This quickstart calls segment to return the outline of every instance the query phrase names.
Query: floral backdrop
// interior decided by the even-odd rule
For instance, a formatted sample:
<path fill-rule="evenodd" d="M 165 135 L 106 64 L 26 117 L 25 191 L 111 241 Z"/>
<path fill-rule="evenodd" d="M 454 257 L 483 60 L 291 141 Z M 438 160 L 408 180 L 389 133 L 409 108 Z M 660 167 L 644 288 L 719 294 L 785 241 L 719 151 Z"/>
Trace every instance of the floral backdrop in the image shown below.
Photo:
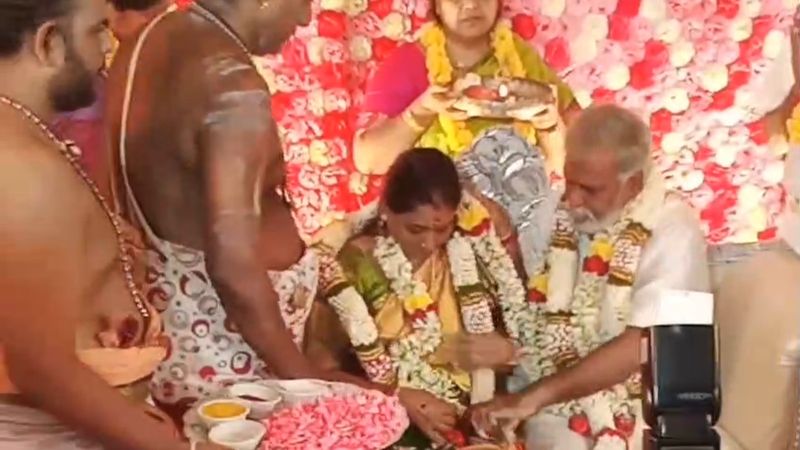
<path fill-rule="evenodd" d="M 788 33 L 796 0 L 504 0 L 504 16 L 570 84 L 583 107 L 593 102 L 615 102 L 638 111 L 651 123 L 657 163 L 671 187 L 683 193 L 700 212 L 710 243 L 752 242 L 771 238 L 783 195 L 779 183 L 782 178 L 784 145 L 769 145 L 763 117 L 768 111 L 763 101 L 765 89 L 784 93 L 792 80 L 774 75 L 787 71 Z M 298 203 L 297 217 L 303 231 L 310 232 L 375 198 L 381 180 L 357 174 L 351 161 L 350 146 L 358 121 L 365 83 L 374 67 L 401 42 L 411 39 L 427 17 L 428 1 L 402 0 L 315 0 L 313 22 L 297 34 L 280 55 L 263 60 L 264 74 L 274 90 L 274 113 L 284 131 L 284 144 L 288 165 L 290 190 Z"/>

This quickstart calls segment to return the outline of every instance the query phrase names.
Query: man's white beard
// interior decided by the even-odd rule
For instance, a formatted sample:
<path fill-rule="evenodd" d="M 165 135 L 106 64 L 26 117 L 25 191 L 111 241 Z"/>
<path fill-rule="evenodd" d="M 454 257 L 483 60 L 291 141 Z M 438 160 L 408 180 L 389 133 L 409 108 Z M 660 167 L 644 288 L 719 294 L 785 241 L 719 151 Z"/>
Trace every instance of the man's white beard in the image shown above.
<path fill-rule="evenodd" d="M 608 229 L 618 221 L 622 214 L 622 210 L 613 211 L 601 219 L 597 219 L 592 212 L 585 208 L 567 209 L 573 221 L 574 227 L 578 232 L 586 234 L 594 234 Z"/>

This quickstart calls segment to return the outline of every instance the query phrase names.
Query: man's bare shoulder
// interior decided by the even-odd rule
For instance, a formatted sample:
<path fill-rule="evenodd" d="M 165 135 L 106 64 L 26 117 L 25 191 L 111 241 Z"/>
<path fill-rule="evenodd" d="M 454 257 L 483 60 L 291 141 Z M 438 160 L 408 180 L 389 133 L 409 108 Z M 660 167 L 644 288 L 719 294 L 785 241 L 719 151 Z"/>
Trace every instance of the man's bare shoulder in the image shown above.
<path fill-rule="evenodd" d="M 81 212 L 86 210 L 86 187 L 56 147 L 32 139 L 28 141 L 15 139 L 7 141 L 0 145 L 0 191 L 12 194 L 0 196 L 0 208 L 3 212 L 0 222 L 0 239 L 14 240 L 23 236 L 38 236 L 42 238 L 52 229 L 61 229 L 62 233 L 78 223 Z"/>

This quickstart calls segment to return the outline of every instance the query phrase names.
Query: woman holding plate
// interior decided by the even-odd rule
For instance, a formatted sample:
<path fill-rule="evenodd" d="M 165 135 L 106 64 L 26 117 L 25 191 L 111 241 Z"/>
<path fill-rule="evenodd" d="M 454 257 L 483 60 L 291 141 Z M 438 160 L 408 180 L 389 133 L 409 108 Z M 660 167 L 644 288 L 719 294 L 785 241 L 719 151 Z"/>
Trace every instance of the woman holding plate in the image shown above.
<path fill-rule="evenodd" d="M 354 161 L 359 172 L 383 175 L 399 154 L 415 145 L 437 148 L 455 159 L 470 148 L 476 136 L 486 129 L 501 126 L 511 126 L 532 144 L 542 147 L 551 173 L 561 174 L 563 160 L 562 119 L 577 108 L 570 90 L 528 44 L 499 19 L 501 7 L 500 0 L 434 0 L 432 6 L 435 20 L 421 30 L 417 41 L 401 46 L 383 62 L 368 85 L 364 107 L 369 124 L 357 137 L 354 143 Z M 471 94 L 462 88 L 460 79 L 486 77 L 487 88 L 496 87 L 504 81 L 509 85 L 499 91 L 518 91 L 523 100 L 542 100 L 541 109 L 534 111 L 528 109 L 514 112 L 514 96 L 504 95 L 496 89 L 486 89 L 476 94 L 477 103 L 502 103 L 508 106 L 505 114 L 495 108 L 486 108 L 483 115 L 480 107 L 457 110 L 455 106 Z"/>
<path fill-rule="evenodd" d="M 416 148 L 403 153 L 389 171 L 380 205 L 380 218 L 374 226 L 349 241 L 339 253 L 336 262 L 323 269 L 328 281 L 321 291 L 326 301 L 317 304 L 307 331 L 307 354 L 321 365 L 325 361 L 335 369 L 350 368 L 373 382 L 397 387 L 399 397 L 414 424 L 398 446 L 423 449 L 452 439 L 462 414 L 470 404 L 493 397 L 495 386 L 494 368 L 506 367 L 518 358 L 516 350 L 532 339 L 530 307 L 512 262 L 495 233 L 488 213 L 481 204 L 462 192 L 458 174 L 452 160 L 434 148 Z"/>

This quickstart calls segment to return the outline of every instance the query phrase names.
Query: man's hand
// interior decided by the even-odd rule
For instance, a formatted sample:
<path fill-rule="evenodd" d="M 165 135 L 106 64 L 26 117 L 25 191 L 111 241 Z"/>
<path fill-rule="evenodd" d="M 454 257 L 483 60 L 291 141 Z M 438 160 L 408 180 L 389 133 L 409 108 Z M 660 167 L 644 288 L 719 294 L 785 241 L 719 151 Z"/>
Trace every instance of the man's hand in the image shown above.
<path fill-rule="evenodd" d="M 178 438 L 182 435 L 171 418 L 164 412 L 158 408 L 147 403 L 143 403 L 142 406 L 145 414 L 157 422 L 157 426 L 161 428 L 166 432 L 171 434 Z"/>
<path fill-rule="evenodd" d="M 456 426 L 458 418 L 458 414 L 454 406 L 424 391 L 413 389 L 401 388 L 398 392 L 398 396 L 401 402 L 406 409 L 412 422 L 436 445 L 443 445 L 447 443 L 443 435 Z"/>
<path fill-rule="evenodd" d="M 473 406 L 467 413 L 472 424 L 479 436 L 489 439 L 500 438 L 507 441 L 514 442 L 515 431 L 522 421 L 536 414 L 541 408 L 535 400 L 535 396 L 523 393 L 497 397 L 491 401 Z"/>
<path fill-rule="evenodd" d="M 439 351 L 443 358 L 455 366 L 468 371 L 480 368 L 493 368 L 516 363 L 518 350 L 511 340 L 497 333 L 459 335 L 451 339 L 444 340 Z"/>

